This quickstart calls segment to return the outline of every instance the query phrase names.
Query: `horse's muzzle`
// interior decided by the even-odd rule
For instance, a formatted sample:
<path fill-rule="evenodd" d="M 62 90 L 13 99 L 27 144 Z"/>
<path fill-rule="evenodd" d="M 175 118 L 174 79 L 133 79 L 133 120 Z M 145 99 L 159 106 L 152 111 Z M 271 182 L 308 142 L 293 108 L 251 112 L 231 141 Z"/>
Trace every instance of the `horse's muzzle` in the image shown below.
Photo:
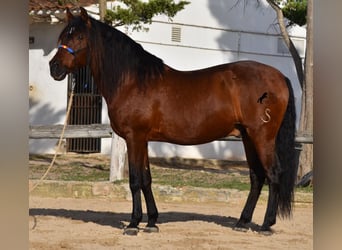
<path fill-rule="evenodd" d="M 61 65 L 60 64 L 57 60 L 52 60 L 49 62 L 50 70 L 50 74 L 55 80 L 59 81 L 63 80 L 66 76 L 67 75 L 67 71 L 66 68 Z"/>

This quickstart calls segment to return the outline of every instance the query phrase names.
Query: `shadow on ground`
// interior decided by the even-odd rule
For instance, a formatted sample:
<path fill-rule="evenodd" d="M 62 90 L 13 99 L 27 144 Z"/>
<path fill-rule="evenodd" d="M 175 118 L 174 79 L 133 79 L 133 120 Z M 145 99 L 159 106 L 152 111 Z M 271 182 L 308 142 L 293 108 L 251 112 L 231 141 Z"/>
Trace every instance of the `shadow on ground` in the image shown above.
<path fill-rule="evenodd" d="M 54 209 L 40 208 L 30 208 L 29 211 L 29 215 L 33 217 L 36 225 L 37 221 L 37 216 L 52 216 L 71 219 L 86 222 L 92 222 L 101 225 L 105 226 L 109 226 L 120 229 L 123 229 L 125 225 L 127 225 L 130 219 L 130 213 L 125 213 L 101 212 L 89 210 L 84 211 L 82 210 Z M 172 222 L 177 222 L 200 221 L 212 223 L 215 223 L 224 227 L 233 228 L 235 225 L 238 219 L 233 217 L 220 216 L 216 215 L 208 215 L 195 213 L 179 212 L 160 212 L 158 220 L 158 224 L 162 224 Z M 258 231 L 260 228 L 260 226 L 254 223 L 249 223 L 249 228 L 253 231 Z M 147 223 L 146 218 L 141 223 Z M 36 226 L 34 224 L 33 228 Z"/>

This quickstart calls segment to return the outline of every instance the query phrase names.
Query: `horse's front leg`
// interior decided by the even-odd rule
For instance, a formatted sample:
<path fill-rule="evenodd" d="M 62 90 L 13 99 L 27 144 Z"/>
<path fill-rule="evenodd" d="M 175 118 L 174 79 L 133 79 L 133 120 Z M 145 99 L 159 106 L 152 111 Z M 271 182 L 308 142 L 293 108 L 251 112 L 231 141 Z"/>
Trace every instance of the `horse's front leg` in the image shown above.
<path fill-rule="evenodd" d="M 147 142 L 136 138 L 131 140 L 127 140 L 127 144 L 129 165 L 129 180 L 130 188 L 132 195 L 133 207 L 130 224 L 126 227 L 124 233 L 131 235 L 136 235 L 138 232 L 138 226 L 142 219 L 141 191 L 144 193 L 147 207 L 148 217 L 148 223 L 146 231 L 150 232 L 159 231 L 155 224 L 158 216 L 158 212 L 155 203 L 151 188 L 151 177 L 148 160 L 147 149 Z"/>
<path fill-rule="evenodd" d="M 156 224 L 158 216 L 158 212 L 153 195 L 151 186 L 152 182 L 152 181 L 149 164 L 147 149 L 147 144 L 146 146 L 146 150 L 144 158 L 144 167 L 142 171 L 143 182 L 142 189 L 145 199 L 146 203 L 148 218 L 148 223 L 144 231 L 147 232 L 158 232 L 159 230 Z"/>

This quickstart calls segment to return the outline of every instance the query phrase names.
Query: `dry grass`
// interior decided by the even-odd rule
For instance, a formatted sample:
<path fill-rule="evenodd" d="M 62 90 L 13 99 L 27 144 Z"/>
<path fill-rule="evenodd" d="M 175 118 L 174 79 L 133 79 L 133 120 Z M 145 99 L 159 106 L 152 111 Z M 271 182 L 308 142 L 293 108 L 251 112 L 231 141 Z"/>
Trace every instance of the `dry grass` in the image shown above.
<path fill-rule="evenodd" d="M 205 160 L 173 158 L 168 159 L 162 158 L 150 158 L 150 164 L 153 181 L 155 183 L 177 187 L 184 186 L 219 188 L 232 188 L 240 190 L 248 190 L 250 186 L 249 183 L 249 170 L 246 162 L 241 161 Z M 109 180 L 110 156 L 99 154 L 69 154 L 58 155 L 54 166 L 45 179 L 49 180 L 80 181 L 105 181 Z M 29 179 L 38 179 L 44 174 L 50 163 L 53 155 L 29 155 Z M 312 187 L 308 187 L 300 190 L 312 192 Z M 128 181 L 127 177 L 124 182 Z"/>

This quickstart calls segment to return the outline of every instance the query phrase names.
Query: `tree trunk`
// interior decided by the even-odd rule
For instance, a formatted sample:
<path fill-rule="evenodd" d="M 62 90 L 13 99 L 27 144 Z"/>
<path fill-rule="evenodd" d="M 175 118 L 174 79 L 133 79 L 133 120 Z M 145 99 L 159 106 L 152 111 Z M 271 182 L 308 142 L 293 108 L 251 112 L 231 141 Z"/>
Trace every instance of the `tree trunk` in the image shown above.
<path fill-rule="evenodd" d="M 272 0 L 266 0 L 276 12 L 279 25 L 282 36 L 290 52 L 295 64 L 297 75 L 302 91 L 302 105 L 301 109 L 299 130 L 297 132 L 298 136 L 313 136 L 313 64 L 312 27 L 312 17 L 313 13 L 312 4 L 312 0 L 308 0 L 307 7 L 307 31 L 306 44 L 305 75 L 303 71 L 302 61 L 296 49 L 287 32 L 284 20 L 282 9 Z M 303 177 L 307 173 L 311 171 L 313 167 L 313 144 L 303 144 L 300 150 L 301 150 L 298 169 L 297 180 Z"/>
<path fill-rule="evenodd" d="M 107 1 L 105 0 L 98 0 L 99 4 L 99 9 L 100 21 L 103 22 L 104 22 L 104 19 L 106 12 L 107 7 L 106 4 Z"/>
<path fill-rule="evenodd" d="M 313 13 L 313 7 L 312 0 L 308 0 L 307 5 L 307 27 L 306 46 L 305 69 L 305 83 L 302 90 L 302 105 L 300 121 L 300 125 L 298 134 L 302 136 L 313 136 L 313 34 L 312 30 L 313 20 L 312 21 Z M 300 177 L 313 170 L 313 144 L 304 144 L 300 158 L 299 168 L 298 175 Z"/>
<path fill-rule="evenodd" d="M 288 48 L 291 55 L 293 59 L 296 69 L 298 79 L 302 89 L 303 89 L 304 76 L 303 69 L 302 61 L 298 52 L 288 34 L 286 27 L 282 10 L 274 1 L 270 0 L 266 0 L 275 11 L 277 15 L 277 18 L 282 37 L 283 37 L 285 43 Z"/>

